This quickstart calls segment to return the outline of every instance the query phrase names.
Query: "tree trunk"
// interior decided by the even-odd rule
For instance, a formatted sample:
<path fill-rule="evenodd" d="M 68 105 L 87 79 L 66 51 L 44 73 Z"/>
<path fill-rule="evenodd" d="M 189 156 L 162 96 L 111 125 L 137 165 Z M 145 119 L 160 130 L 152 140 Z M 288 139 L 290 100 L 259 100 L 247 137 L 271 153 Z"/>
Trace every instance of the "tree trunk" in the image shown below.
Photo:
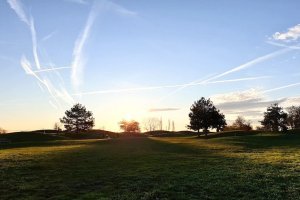
<path fill-rule="evenodd" d="M 204 129 L 205 137 L 207 137 L 208 129 L 206 128 Z"/>

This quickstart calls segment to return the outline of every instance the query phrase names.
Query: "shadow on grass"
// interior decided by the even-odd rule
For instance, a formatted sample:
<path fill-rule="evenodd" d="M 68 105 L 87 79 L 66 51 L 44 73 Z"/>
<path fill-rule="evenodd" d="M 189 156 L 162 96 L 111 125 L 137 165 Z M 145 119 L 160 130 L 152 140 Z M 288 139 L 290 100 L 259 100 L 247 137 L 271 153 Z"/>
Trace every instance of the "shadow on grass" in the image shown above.
<path fill-rule="evenodd" d="M 284 166 L 262 165 L 253 163 L 246 159 L 225 157 L 217 153 L 216 149 L 212 150 L 205 147 L 198 148 L 187 144 L 175 144 L 147 138 L 121 138 L 113 140 L 90 142 L 81 147 L 62 151 L 52 152 L 50 148 L 55 146 L 55 142 L 43 144 L 45 148 L 49 147 L 49 153 L 37 156 L 24 155 L 28 157 L 19 160 L 13 155 L 1 165 L 1 176 L 0 189 L 1 199 L 17 199 L 21 196 L 25 199 L 142 199 L 295 199 L 299 194 L 296 174 L 285 170 Z M 57 145 L 72 145 L 59 141 Z M 30 147 L 25 151 L 31 151 Z M 282 176 L 283 171 L 287 172 Z"/>
<path fill-rule="evenodd" d="M 244 148 L 253 149 L 260 149 L 281 148 L 285 147 L 286 148 L 300 148 L 300 134 L 291 134 L 271 133 L 273 134 L 268 133 L 270 134 L 266 134 L 262 135 L 258 134 L 252 136 L 236 137 L 230 137 L 219 139 L 217 139 L 218 142 L 223 143 L 240 146 Z"/>

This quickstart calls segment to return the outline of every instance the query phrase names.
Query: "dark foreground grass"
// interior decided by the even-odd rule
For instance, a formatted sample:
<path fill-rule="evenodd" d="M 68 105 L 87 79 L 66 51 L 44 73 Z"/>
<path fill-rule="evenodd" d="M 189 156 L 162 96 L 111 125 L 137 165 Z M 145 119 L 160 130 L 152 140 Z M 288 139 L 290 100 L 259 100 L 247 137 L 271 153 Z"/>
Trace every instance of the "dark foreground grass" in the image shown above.
<path fill-rule="evenodd" d="M 110 140 L 59 141 L 41 142 L 37 144 L 28 144 L 24 143 L 17 146 L 7 146 L 0 151 L 0 199 L 136 199 L 273 199 L 300 199 L 300 139 L 299 134 L 286 136 L 278 135 L 260 135 L 206 139 L 198 139 L 193 137 L 151 138 L 122 138 Z"/>

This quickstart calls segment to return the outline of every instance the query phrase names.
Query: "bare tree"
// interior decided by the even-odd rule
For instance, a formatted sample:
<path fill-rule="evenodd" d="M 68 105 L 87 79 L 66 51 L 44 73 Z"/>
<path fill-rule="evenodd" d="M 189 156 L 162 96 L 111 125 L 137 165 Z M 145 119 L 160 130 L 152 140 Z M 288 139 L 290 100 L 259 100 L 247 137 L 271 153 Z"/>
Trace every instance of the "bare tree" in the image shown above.
<path fill-rule="evenodd" d="M 173 120 L 172 123 L 172 131 L 175 132 L 175 124 Z"/>
<path fill-rule="evenodd" d="M 145 119 L 143 123 L 144 127 L 145 130 L 148 131 L 155 131 L 159 129 L 160 127 L 160 120 L 158 118 L 152 117 L 150 118 Z"/>
<path fill-rule="evenodd" d="M 168 122 L 167 131 L 170 131 L 171 127 L 171 123 L 169 119 L 168 118 Z"/>
<path fill-rule="evenodd" d="M 252 128 L 251 121 L 247 120 L 249 121 L 245 120 L 245 118 L 241 116 L 238 116 L 234 123 L 231 125 L 235 128 L 233 129 L 240 130 L 244 130 L 248 131 L 252 130 Z"/>
<path fill-rule="evenodd" d="M 300 106 L 292 106 L 287 108 L 288 114 L 287 120 L 288 126 L 292 129 L 299 129 L 300 127 Z"/>
<path fill-rule="evenodd" d="M 162 116 L 160 119 L 160 130 L 163 130 L 163 125 Z"/>
<path fill-rule="evenodd" d="M 57 122 L 54 124 L 54 130 L 58 131 L 56 132 L 61 132 L 62 130 L 61 126 L 62 128 L 61 123 Z"/>

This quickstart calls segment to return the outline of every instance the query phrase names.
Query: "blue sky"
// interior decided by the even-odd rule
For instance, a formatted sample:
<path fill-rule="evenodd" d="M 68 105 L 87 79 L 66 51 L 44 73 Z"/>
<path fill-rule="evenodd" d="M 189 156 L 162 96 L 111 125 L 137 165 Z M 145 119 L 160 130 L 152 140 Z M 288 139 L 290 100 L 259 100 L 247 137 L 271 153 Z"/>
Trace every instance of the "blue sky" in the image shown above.
<path fill-rule="evenodd" d="M 300 49 L 299 0 L 256 0 L 252 1 L 240 0 L 213 1 L 209 0 L 186 1 L 166 0 L 162 1 L 130 0 L 115 1 L 103 0 L 92 1 L 86 0 L 54 0 L 50 1 L 24 0 L 0 1 L 0 90 L 1 94 L 0 105 L 0 126 L 8 130 L 27 130 L 52 127 L 74 103 L 80 102 L 93 112 L 96 119 L 96 128 L 103 128 L 118 131 L 118 122 L 124 118 L 133 118 L 142 123 L 151 116 L 174 121 L 177 130 L 187 129 L 189 107 L 193 102 L 203 96 L 212 99 L 217 107 L 224 113 L 229 124 L 240 114 L 257 125 L 266 107 L 272 103 L 277 102 L 284 107 L 300 104 L 300 62 L 299 57 Z"/>

